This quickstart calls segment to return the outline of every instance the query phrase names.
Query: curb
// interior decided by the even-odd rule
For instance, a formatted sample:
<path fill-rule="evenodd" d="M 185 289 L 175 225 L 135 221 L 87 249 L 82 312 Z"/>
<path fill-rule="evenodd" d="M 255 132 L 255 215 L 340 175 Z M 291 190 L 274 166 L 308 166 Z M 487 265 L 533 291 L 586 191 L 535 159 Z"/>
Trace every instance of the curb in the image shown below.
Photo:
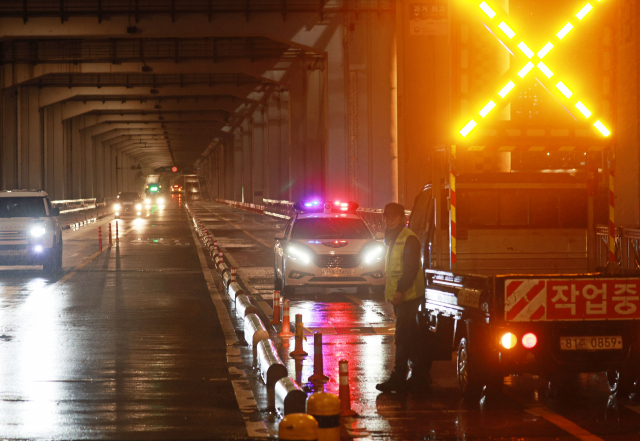
<path fill-rule="evenodd" d="M 292 398 L 283 397 L 287 404 L 286 411 L 290 410 L 288 404 L 291 400 L 299 405 L 301 398 L 300 394 L 304 395 L 302 411 L 304 412 L 304 403 L 306 399 L 306 394 L 295 382 L 292 378 L 288 377 L 288 370 L 278 355 L 273 341 L 269 335 L 269 330 L 278 330 L 270 324 L 265 325 L 257 313 L 260 309 L 257 305 L 253 304 L 249 296 L 237 281 L 231 282 L 231 271 L 224 260 L 224 253 L 221 260 L 214 250 L 212 243 L 214 239 L 192 211 L 188 204 L 185 204 L 185 208 L 204 247 L 208 250 L 217 271 L 222 280 L 226 292 L 235 306 L 236 315 L 243 319 L 245 341 L 253 348 L 254 361 L 256 360 L 262 382 L 269 388 L 276 387 L 283 380 L 289 380 L 286 384 L 293 383 L 295 387 L 287 388 Z M 285 409 L 285 405 L 283 400 L 282 413 Z"/>

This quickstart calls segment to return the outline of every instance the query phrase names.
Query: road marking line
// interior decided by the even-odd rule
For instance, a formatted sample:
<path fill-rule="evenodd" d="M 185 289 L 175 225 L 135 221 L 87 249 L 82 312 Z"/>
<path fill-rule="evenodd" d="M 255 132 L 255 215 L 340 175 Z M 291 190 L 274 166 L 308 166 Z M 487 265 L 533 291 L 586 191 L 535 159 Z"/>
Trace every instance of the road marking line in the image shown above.
<path fill-rule="evenodd" d="M 237 229 L 243 232 L 261 244 L 268 248 L 273 248 L 273 245 L 268 243 L 257 237 L 251 233 L 237 226 L 231 222 L 223 218 L 209 209 L 204 207 L 201 207 L 205 210 L 209 212 L 220 219 Z"/>
<path fill-rule="evenodd" d="M 571 421 L 545 407 L 534 407 L 525 409 L 527 413 L 541 417 L 564 430 L 580 440 L 587 441 L 603 441 L 602 438 L 592 434 Z"/>
<path fill-rule="evenodd" d="M 227 362 L 239 362 L 241 361 L 239 348 L 233 346 L 238 340 L 228 312 L 214 281 L 194 229 L 192 222 L 188 222 L 190 227 L 206 283 L 220 322 L 225 337 L 226 347 Z M 234 366 L 229 366 L 229 370 L 230 374 L 240 374 L 245 380 L 231 380 L 238 406 L 243 416 L 245 423 L 245 428 L 249 437 L 254 438 L 261 437 L 265 439 L 268 435 L 264 421 L 254 422 L 249 421 L 249 414 L 257 411 L 257 404 L 252 391 L 248 390 L 248 384 L 244 371 L 238 369 Z"/>
<path fill-rule="evenodd" d="M 192 234 L 201 265 L 203 274 L 212 300 L 214 304 L 224 334 L 227 347 L 228 347 L 238 342 L 238 339 L 226 308 L 218 291 L 205 258 L 204 254 L 196 236 L 194 229 L 191 222 L 189 222 Z"/>

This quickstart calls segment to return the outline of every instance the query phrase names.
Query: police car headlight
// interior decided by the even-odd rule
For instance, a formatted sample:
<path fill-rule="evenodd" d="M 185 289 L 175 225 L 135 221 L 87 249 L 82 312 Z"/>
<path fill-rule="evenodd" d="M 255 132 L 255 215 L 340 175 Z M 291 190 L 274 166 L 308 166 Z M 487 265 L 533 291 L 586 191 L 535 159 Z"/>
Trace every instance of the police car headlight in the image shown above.
<path fill-rule="evenodd" d="M 32 237 L 40 237 L 44 235 L 46 231 L 44 227 L 34 227 L 36 228 L 32 228 L 30 232 Z"/>
<path fill-rule="evenodd" d="M 370 264 L 378 261 L 381 260 L 384 254 L 385 250 L 384 246 L 376 246 L 371 249 L 367 250 L 364 257 L 364 261 L 366 264 Z"/>
<path fill-rule="evenodd" d="M 290 245 L 287 249 L 287 253 L 290 258 L 294 260 L 298 260 L 304 264 L 308 264 L 311 262 L 312 258 L 311 254 L 299 245 Z"/>

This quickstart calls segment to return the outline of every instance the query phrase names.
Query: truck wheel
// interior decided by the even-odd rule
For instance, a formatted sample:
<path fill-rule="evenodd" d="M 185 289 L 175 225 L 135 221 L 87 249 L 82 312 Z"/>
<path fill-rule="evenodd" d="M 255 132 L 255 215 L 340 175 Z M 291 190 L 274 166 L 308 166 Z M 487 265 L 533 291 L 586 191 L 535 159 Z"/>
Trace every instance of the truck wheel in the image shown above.
<path fill-rule="evenodd" d="M 468 342 L 464 336 L 460 341 L 457 354 L 457 376 L 459 387 L 464 399 L 472 400 L 480 397 L 485 384 L 478 378 L 479 363 L 469 351 Z"/>
<path fill-rule="evenodd" d="M 633 391 L 634 384 L 636 379 L 629 369 L 618 369 L 606 372 L 607 379 L 610 395 L 616 395 L 622 398 L 628 397 Z"/>

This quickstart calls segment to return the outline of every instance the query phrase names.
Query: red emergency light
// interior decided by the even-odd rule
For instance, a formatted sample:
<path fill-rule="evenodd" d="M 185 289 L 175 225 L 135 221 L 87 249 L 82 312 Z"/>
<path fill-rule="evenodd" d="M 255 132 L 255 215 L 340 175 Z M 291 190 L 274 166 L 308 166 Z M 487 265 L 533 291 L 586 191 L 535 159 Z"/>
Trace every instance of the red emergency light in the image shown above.
<path fill-rule="evenodd" d="M 309 213 L 355 213 L 359 205 L 354 202 L 345 202 L 337 200 L 332 202 L 322 202 L 318 200 L 313 200 L 309 201 L 299 201 L 294 204 L 294 208 L 299 211 Z"/>

